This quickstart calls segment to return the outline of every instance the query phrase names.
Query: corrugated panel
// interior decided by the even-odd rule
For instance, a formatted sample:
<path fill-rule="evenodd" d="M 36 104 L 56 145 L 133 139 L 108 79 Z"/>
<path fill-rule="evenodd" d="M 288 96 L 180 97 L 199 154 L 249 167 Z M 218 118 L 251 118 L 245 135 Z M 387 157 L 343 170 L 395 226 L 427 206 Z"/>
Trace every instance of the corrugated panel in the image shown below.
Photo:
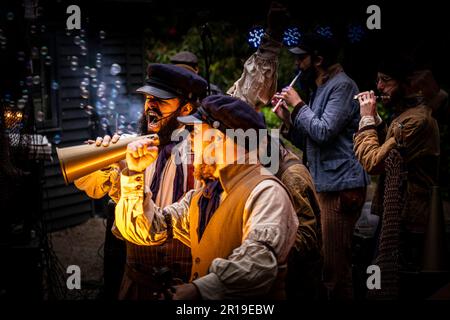
<path fill-rule="evenodd" d="M 122 69 L 120 75 L 122 85 L 119 90 L 119 96 L 126 99 L 117 99 L 117 108 L 126 109 L 128 99 L 132 96 L 138 97 L 134 90 L 142 84 L 144 70 L 142 52 L 142 41 L 139 37 L 131 38 L 127 35 L 108 32 L 108 39 L 102 42 L 101 47 L 92 40 L 88 45 L 89 51 L 88 56 L 80 56 L 80 47 L 73 45 L 73 36 L 69 37 L 62 33 L 55 35 L 55 53 L 56 61 L 55 79 L 59 84 L 56 101 L 59 118 L 60 131 L 51 130 L 44 134 L 51 140 L 56 131 L 61 134 L 61 141 L 57 147 L 64 147 L 82 144 L 86 139 L 93 138 L 97 135 L 90 129 L 90 116 L 80 108 L 80 103 L 87 102 L 80 97 L 80 83 L 83 78 L 87 77 L 83 72 L 84 65 L 94 65 L 96 52 L 102 52 L 104 64 L 99 71 L 99 79 L 108 83 L 118 78 L 110 75 L 109 70 L 112 61 L 121 65 Z M 58 160 L 53 145 L 53 162 L 45 165 L 45 182 L 43 188 L 43 205 L 44 215 L 50 231 L 74 225 L 86 221 L 93 213 L 93 201 L 72 185 L 66 186 L 61 173 Z M 70 57 L 76 55 L 79 59 L 79 67 L 76 71 L 70 70 Z"/>

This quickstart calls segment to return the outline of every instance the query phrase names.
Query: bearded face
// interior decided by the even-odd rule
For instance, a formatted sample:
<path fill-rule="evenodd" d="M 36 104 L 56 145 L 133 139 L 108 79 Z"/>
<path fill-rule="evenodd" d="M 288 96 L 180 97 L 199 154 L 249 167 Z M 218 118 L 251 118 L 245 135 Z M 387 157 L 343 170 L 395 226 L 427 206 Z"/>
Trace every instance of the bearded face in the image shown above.
<path fill-rule="evenodd" d="M 169 143 L 173 131 L 179 128 L 180 125 L 177 119 L 181 112 L 180 105 L 180 101 L 178 98 L 168 99 L 161 99 L 147 94 L 145 105 L 145 114 L 140 122 L 141 128 L 141 132 L 148 134 L 157 133 L 160 138 L 160 141 L 162 145 Z"/>

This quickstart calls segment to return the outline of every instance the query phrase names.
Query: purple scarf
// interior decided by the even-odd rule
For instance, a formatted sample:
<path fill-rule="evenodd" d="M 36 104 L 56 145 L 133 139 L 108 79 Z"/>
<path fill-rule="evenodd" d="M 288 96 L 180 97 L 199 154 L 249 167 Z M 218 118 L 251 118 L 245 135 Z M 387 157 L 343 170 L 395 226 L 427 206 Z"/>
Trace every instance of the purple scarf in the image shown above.
<path fill-rule="evenodd" d="M 167 161 L 171 157 L 172 149 L 176 144 L 175 142 L 166 145 L 161 148 L 158 156 L 154 173 L 150 189 L 152 193 L 152 200 L 156 201 L 157 194 L 158 194 L 164 169 L 166 165 Z M 172 202 L 176 202 L 183 196 L 185 192 L 184 187 L 184 179 L 183 164 L 176 164 L 176 170 L 175 177 L 173 183 L 173 195 Z"/>
<path fill-rule="evenodd" d="M 198 206 L 200 211 L 199 218 L 198 238 L 199 242 L 208 223 L 219 206 L 220 204 L 220 198 L 223 191 L 222 185 L 221 185 L 219 180 L 208 180 L 208 181 L 202 191 L 202 194 L 199 199 Z"/>

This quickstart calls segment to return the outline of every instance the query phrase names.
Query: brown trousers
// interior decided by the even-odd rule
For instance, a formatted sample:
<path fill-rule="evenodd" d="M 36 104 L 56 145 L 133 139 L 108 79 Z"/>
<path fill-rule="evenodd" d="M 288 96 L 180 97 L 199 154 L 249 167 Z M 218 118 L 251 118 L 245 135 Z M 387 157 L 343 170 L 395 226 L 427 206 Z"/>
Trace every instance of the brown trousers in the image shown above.
<path fill-rule="evenodd" d="M 366 188 L 364 187 L 334 192 L 323 192 L 318 194 L 321 210 L 322 233 L 323 241 L 324 263 L 324 284 L 328 291 L 329 298 L 333 300 L 337 299 L 344 300 L 353 299 L 352 276 L 352 241 L 355 224 L 359 217 L 365 200 Z"/>

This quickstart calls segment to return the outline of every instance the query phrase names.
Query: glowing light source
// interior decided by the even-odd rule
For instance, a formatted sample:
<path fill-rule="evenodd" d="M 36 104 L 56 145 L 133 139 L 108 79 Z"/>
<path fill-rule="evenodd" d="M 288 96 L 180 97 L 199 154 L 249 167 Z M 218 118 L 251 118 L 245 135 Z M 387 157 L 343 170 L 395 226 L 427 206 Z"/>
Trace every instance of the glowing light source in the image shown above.
<path fill-rule="evenodd" d="M 327 26 L 318 26 L 315 31 L 316 31 L 316 33 L 324 37 L 324 38 L 331 39 L 333 37 L 333 33 L 332 32 L 331 27 Z"/>
<path fill-rule="evenodd" d="M 248 34 L 247 40 L 249 45 L 253 48 L 258 48 L 261 43 L 262 38 L 264 34 L 264 30 L 262 27 L 258 26 L 251 29 Z"/>
<path fill-rule="evenodd" d="M 301 36 L 301 34 L 298 28 L 296 27 L 291 27 L 287 29 L 286 29 L 283 34 L 283 44 L 288 47 L 298 46 Z"/>

